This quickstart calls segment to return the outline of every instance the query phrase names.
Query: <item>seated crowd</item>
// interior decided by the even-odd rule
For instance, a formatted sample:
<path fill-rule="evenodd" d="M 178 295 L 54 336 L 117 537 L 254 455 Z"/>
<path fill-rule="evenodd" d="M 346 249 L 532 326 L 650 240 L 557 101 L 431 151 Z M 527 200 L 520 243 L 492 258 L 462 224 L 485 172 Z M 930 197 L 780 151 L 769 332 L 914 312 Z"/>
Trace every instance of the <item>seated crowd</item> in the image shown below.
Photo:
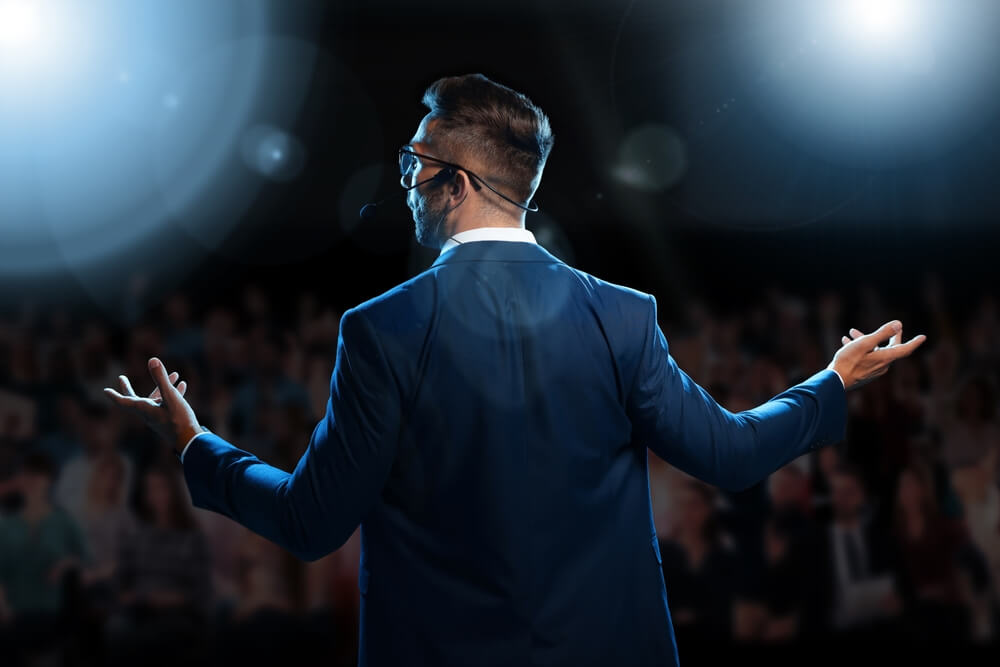
<path fill-rule="evenodd" d="M 278 310 L 278 299 L 249 286 L 233 304 L 201 304 L 174 293 L 155 311 L 122 325 L 98 313 L 54 308 L 41 313 L 29 302 L 0 318 L 0 659 L 56 654 L 86 664 L 208 663 L 224 655 L 227 662 L 266 663 L 289 657 L 295 649 L 329 664 L 356 664 L 359 533 L 335 553 L 308 565 L 220 515 L 192 507 L 176 457 L 140 421 L 116 411 L 101 391 L 125 373 L 140 394 L 153 390 L 145 362 L 156 355 L 189 383 L 187 397 L 204 426 L 275 466 L 293 469 L 327 403 L 340 313 L 310 293 Z M 993 642 L 1000 628 L 1000 427 L 997 420 L 999 355 L 989 342 L 1000 339 L 1000 319 L 995 298 L 983 294 L 958 313 L 945 308 L 941 285 L 929 277 L 921 301 L 899 319 L 918 324 L 930 340 L 921 353 L 896 365 L 884 379 L 850 393 L 846 441 L 802 456 L 749 489 L 734 493 L 707 486 L 649 454 L 651 491 L 668 597 L 681 653 L 708 641 L 790 643 L 813 638 Z M 730 411 L 750 409 L 825 366 L 850 326 L 871 330 L 883 313 L 900 311 L 869 289 L 850 307 L 835 293 L 812 295 L 807 299 L 772 290 L 757 302 L 715 314 L 696 302 L 675 320 L 661 323 L 680 366 Z"/>

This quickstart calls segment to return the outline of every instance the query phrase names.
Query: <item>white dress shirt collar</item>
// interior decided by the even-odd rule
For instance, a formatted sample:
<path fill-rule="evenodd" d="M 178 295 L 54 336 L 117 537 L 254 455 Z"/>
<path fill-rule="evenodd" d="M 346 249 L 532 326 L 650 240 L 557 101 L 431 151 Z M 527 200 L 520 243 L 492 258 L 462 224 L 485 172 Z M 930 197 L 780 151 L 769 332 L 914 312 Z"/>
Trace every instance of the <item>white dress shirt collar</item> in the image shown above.
<path fill-rule="evenodd" d="M 532 232 L 524 228 L 504 227 L 482 227 L 468 230 L 454 235 L 445 242 L 441 249 L 442 253 L 462 243 L 481 241 L 508 241 L 532 243 L 537 243 Z"/>

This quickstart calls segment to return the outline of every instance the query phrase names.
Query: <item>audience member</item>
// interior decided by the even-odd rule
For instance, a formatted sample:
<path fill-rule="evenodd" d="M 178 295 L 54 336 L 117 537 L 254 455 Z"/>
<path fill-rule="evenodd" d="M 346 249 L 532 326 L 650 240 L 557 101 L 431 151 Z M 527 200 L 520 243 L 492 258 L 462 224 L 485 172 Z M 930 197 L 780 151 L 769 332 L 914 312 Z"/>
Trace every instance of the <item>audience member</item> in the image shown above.
<path fill-rule="evenodd" d="M 723 532 L 718 515 L 716 489 L 688 477 L 675 492 L 677 517 L 670 535 L 662 536 L 659 543 L 664 578 L 670 588 L 671 614 L 679 641 L 708 641 L 732 635 L 735 596 L 742 593 L 741 559 L 731 538 Z"/>
<path fill-rule="evenodd" d="M 109 651 L 114 664 L 148 663 L 154 656 L 157 664 L 176 664 L 205 656 L 206 627 L 211 599 L 211 564 L 207 544 L 195 521 L 190 502 L 177 468 L 166 462 L 147 471 L 143 477 L 138 521 L 134 538 L 122 542 L 117 577 L 121 610 L 110 617 L 107 626 Z"/>
<path fill-rule="evenodd" d="M 825 625 L 828 632 L 850 640 L 886 636 L 896 629 L 898 617 L 902 610 L 896 567 L 897 560 L 893 543 L 888 534 L 882 508 L 870 502 L 862 473 L 850 464 L 842 462 L 831 474 L 831 520 L 819 533 L 817 581 L 822 586 L 817 593 L 819 608 L 825 610 Z"/>
<path fill-rule="evenodd" d="M 24 458 L 18 477 L 18 486 L 22 504 L 17 512 L 8 516 L 0 516 L 0 618 L 18 656 L 48 654 L 62 649 L 62 643 L 72 629 L 66 613 L 69 607 L 67 597 L 72 594 L 80 567 L 90 561 L 83 534 L 71 515 L 51 501 L 51 492 L 55 471 L 52 461 L 43 454 L 31 453 Z"/>
<path fill-rule="evenodd" d="M 121 503 L 126 502 L 133 482 L 134 468 L 132 461 L 118 450 L 118 438 L 120 433 L 121 417 L 111 411 L 106 401 L 87 404 L 81 426 L 80 437 L 84 444 L 84 451 L 66 463 L 62 469 L 55 487 L 55 497 L 59 504 L 66 508 L 78 521 L 82 520 L 87 499 L 87 495 L 96 462 L 103 457 L 117 457 L 123 470 L 123 479 L 118 488 Z"/>
<path fill-rule="evenodd" d="M 971 541 L 963 519 L 943 515 L 938 504 L 930 469 L 915 460 L 901 471 L 897 482 L 896 501 L 893 513 L 893 530 L 901 559 L 900 580 L 904 605 L 904 629 L 911 640 L 925 640 L 931 638 L 956 641 L 970 639 L 973 627 L 974 613 L 983 610 L 982 601 L 988 585 L 988 576 L 981 555 Z"/>

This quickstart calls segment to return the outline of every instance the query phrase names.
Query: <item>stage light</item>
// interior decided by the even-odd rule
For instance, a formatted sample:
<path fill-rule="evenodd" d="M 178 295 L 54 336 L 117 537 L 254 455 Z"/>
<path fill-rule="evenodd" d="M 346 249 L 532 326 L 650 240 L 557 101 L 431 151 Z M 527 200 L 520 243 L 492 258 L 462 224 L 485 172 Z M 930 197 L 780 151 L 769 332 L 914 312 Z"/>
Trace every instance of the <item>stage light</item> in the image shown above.
<path fill-rule="evenodd" d="M 741 81 L 747 82 L 746 87 L 731 92 L 752 103 L 776 131 L 823 157 L 859 166 L 883 168 L 933 159 L 972 136 L 1000 109 L 1000 80 L 994 76 L 995 64 L 1000 58 L 1000 43 L 993 34 L 1000 16 L 1000 5 L 993 0 L 820 0 L 762 0 L 752 3 L 733 3 L 732 36 L 726 42 Z"/>
<path fill-rule="evenodd" d="M 174 0 L 168 3 L 123 0 L 0 0 L 0 276 L 24 276 L 72 270 L 80 280 L 116 264 L 114 260 L 147 252 L 168 226 L 192 226 L 191 236 L 210 250 L 225 237 L 254 197 L 253 180 L 231 168 L 238 157 L 239 139 L 267 99 L 268 116 L 291 123 L 294 105 L 301 104 L 302 90 L 287 85 L 286 80 L 311 77 L 311 62 L 268 31 L 273 12 L 263 0 Z M 284 150 L 280 164 L 290 159 Z"/>
<path fill-rule="evenodd" d="M 29 2 L 25 0 L 0 0 L 0 47 L 5 51 L 4 56 L 23 50 L 37 41 L 41 31 L 40 20 L 37 3 Z"/>
<path fill-rule="evenodd" d="M 851 0 L 842 6 L 844 27 L 857 37 L 874 46 L 890 45 L 906 37 L 913 23 L 915 7 L 911 0 Z"/>

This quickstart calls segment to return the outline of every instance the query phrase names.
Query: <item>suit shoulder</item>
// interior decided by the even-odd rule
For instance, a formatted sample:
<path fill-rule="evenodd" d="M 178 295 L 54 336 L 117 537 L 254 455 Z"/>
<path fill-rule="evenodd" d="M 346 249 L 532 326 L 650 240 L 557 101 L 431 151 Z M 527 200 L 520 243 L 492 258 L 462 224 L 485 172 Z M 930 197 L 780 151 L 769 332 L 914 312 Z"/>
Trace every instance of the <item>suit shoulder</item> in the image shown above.
<path fill-rule="evenodd" d="M 361 314 L 375 325 L 397 323 L 411 316 L 417 318 L 417 314 L 426 314 L 433 299 L 434 292 L 433 269 L 429 269 L 345 311 L 341 320 Z"/>
<path fill-rule="evenodd" d="M 627 304 L 634 307 L 644 307 L 652 297 L 651 295 L 636 289 L 608 281 L 576 268 L 567 266 L 581 284 L 591 295 L 600 299 L 609 301 L 613 300 Z"/>

